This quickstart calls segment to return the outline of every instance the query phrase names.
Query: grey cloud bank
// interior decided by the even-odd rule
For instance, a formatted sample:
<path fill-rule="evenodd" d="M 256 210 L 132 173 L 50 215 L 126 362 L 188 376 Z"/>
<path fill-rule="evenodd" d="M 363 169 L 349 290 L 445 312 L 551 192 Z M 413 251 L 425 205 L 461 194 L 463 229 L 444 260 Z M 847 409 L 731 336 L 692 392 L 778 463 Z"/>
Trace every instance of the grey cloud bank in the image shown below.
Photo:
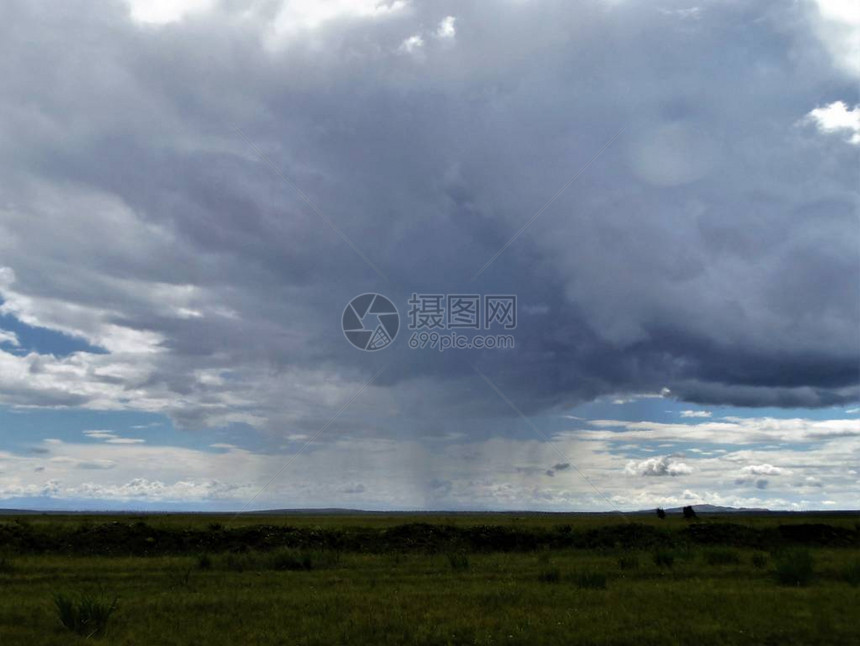
<path fill-rule="evenodd" d="M 835 128 L 810 113 L 840 101 L 848 114 L 860 100 L 851 44 L 837 37 L 845 28 L 813 2 L 697 3 L 557 2 L 358 3 L 340 14 L 270 1 L 241 10 L 231 2 L 210 3 L 173 21 L 140 22 L 122 2 L 4 2 L 0 41 L 0 267 L 2 313 L 85 339 L 108 353 L 26 354 L 0 347 L 0 402 L 15 405 L 131 409 L 166 413 L 186 429 L 242 423 L 269 430 L 318 428 L 382 365 L 388 366 L 351 409 L 352 432 L 378 432 L 380 416 L 423 428 L 449 417 L 463 430 L 475 419 L 510 413 L 468 365 L 477 364 L 527 414 L 607 394 L 660 392 L 695 403 L 788 407 L 840 406 L 860 399 L 860 262 L 857 215 L 860 154 L 849 113 Z M 505 353 L 410 353 L 401 344 L 369 357 L 346 344 L 338 326 L 343 306 L 356 294 L 378 290 L 400 305 L 415 291 L 518 293 L 523 308 L 515 350 Z M 475 283 L 469 278 L 614 135 L 624 132 Z M 256 147 L 391 280 L 383 281 L 258 155 Z M 658 460 L 631 468 L 647 475 L 681 475 L 683 463 Z"/>

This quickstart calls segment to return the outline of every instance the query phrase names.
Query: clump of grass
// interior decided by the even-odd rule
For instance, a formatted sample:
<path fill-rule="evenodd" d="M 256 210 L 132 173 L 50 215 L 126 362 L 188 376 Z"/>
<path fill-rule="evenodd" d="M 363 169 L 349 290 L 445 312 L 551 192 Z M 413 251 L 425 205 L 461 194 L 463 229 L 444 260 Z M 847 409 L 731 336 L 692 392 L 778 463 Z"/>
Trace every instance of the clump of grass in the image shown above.
<path fill-rule="evenodd" d="M 447 559 L 452 570 L 457 571 L 464 571 L 469 569 L 470 565 L 469 559 L 466 553 L 458 552 L 447 553 Z"/>
<path fill-rule="evenodd" d="M 309 552 L 285 549 L 286 550 L 280 550 L 268 555 L 264 563 L 267 569 L 286 571 L 311 570 L 314 569 L 314 562 L 313 555 Z"/>
<path fill-rule="evenodd" d="M 0 574 L 14 574 L 16 570 L 16 567 L 12 561 L 12 560 L 4 556 L 0 558 Z"/>
<path fill-rule="evenodd" d="M 703 558 L 706 564 L 711 566 L 728 565 L 736 565 L 741 563 L 741 559 L 739 553 L 735 550 L 727 548 L 723 549 L 714 549 L 703 552 Z"/>
<path fill-rule="evenodd" d="M 579 572 L 574 577 L 574 581 L 577 587 L 584 589 L 606 589 L 607 579 L 605 574 L 598 572 Z"/>
<path fill-rule="evenodd" d="M 251 555 L 243 553 L 229 553 L 222 559 L 222 564 L 224 568 L 236 572 L 242 572 L 248 570 L 255 569 L 256 565 L 255 560 Z"/>
<path fill-rule="evenodd" d="M 516 588 L 491 588 L 490 590 L 481 592 L 477 598 L 480 600 L 482 607 L 496 611 L 508 608 L 513 605 L 519 603 L 522 597 L 522 592 Z"/>
<path fill-rule="evenodd" d="M 178 568 L 168 572 L 169 588 L 183 588 L 190 589 L 191 585 L 191 581 L 192 567 L 185 568 Z"/>
<path fill-rule="evenodd" d="M 54 595 L 54 605 L 59 619 L 63 626 L 79 635 L 89 638 L 102 636 L 106 630 L 109 619 L 116 609 L 117 605 L 117 599 L 107 600 L 104 596 L 87 593 L 81 593 L 75 598 L 59 593 Z"/>
<path fill-rule="evenodd" d="M 860 560 L 856 560 L 844 568 L 841 573 L 841 579 L 846 582 L 855 587 L 860 585 Z"/>
<path fill-rule="evenodd" d="M 799 549 L 785 552 L 780 555 L 776 562 L 774 574 L 778 583 L 782 585 L 793 586 L 806 586 L 811 582 L 814 576 L 814 562 L 810 553 L 807 550 Z"/>
<path fill-rule="evenodd" d="M 768 563 L 768 556 L 763 553 L 757 553 L 752 556 L 751 560 L 753 567 L 758 569 L 762 569 L 766 567 Z"/>
<path fill-rule="evenodd" d="M 659 548 L 653 552 L 653 562 L 659 567 L 671 568 L 674 564 L 675 558 L 674 552 L 663 548 Z"/>
<path fill-rule="evenodd" d="M 618 560 L 618 567 L 622 570 L 631 570 L 638 569 L 640 564 L 638 556 L 634 555 L 623 555 Z"/>
<path fill-rule="evenodd" d="M 556 567 L 543 569 L 539 574 L 538 579 L 539 581 L 545 583 L 558 583 L 561 579 L 561 575 L 560 570 Z"/>
<path fill-rule="evenodd" d="M 198 569 L 205 570 L 211 569 L 213 564 L 212 559 L 209 555 L 204 553 L 198 556 L 197 561 L 197 565 Z"/>

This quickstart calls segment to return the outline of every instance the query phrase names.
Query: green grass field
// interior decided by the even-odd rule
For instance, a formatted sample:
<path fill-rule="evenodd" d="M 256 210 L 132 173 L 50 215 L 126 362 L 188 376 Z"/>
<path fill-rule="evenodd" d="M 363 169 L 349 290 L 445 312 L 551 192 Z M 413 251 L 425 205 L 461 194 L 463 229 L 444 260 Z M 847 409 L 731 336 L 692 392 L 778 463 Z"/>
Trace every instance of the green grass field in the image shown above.
<path fill-rule="evenodd" d="M 733 523 L 765 532 L 793 522 L 841 527 L 837 545 L 796 544 L 786 539 L 755 547 L 715 542 L 702 544 L 680 519 L 635 518 L 636 522 L 662 530 L 657 538 L 645 532 L 630 540 L 618 517 L 579 515 L 424 515 L 247 517 L 177 516 L 128 517 L 37 516 L 0 518 L 0 645 L 28 645 L 90 643 L 150 645 L 189 644 L 624 644 L 859 644 L 860 568 L 857 517 L 742 517 L 702 519 L 700 525 Z M 172 536 L 225 535 L 262 526 L 303 530 L 283 540 L 302 540 L 302 546 L 233 546 L 227 551 L 182 550 L 180 541 L 162 549 L 156 546 Z M 102 609 L 117 601 L 102 636 L 88 636 L 94 624 L 84 622 L 83 637 L 63 625 L 54 599 L 61 594 L 74 606 L 86 594 Z M 469 528 L 509 527 L 515 536 L 537 535 L 539 540 L 496 549 L 482 542 L 479 550 L 462 544 Z M 352 529 L 359 532 L 344 550 L 312 545 L 308 538 Z M 415 544 L 413 534 L 427 529 L 418 523 L 459 528 L 430 544 Z M 72 536 L 82 528 L 110 548 L 111 556 L 81 553 L 102 548 L 76 543 Z M 592 548 L 566 547 L 557 535 L 572 545 L 577 537 L 600 531 L 601 545 Z M 128 544 L 128 556 L 120 545 L 107 545 L 128 525 L 142 541 Z M 106 525 L 115 533 L 94 531 Z"/>

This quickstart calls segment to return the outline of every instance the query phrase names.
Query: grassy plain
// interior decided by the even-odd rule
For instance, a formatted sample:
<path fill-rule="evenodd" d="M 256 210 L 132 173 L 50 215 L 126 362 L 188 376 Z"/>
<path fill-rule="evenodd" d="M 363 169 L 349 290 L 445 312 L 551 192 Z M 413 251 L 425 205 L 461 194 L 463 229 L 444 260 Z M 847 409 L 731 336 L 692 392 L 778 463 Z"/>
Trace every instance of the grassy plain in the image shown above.
<path fill-rule="evenodd" d="M 860 644 L 857 610 L 860 605 L 860 519 L 856 516 L 739 516 L 702 518 L 695 533 L 684 520 L 570 514 L 303 515 L 222 517 L 197 515 L 0 517 L 0 642 L 3 646 L 91 643 L 130 645 L 310 644 L 720 644 Z M 55 602 L 57 594 L 117 604 L 101 637 L 79 636 L 61 624 Z M 213 536 L 215 549 L 199 550 L 200 541 Z M 784 532 L 779 527 L 794 524 L 808 529 Z M 811 573 L 797 566 L 809 556 Z M 415 540 L 429 533 L 433 540 Z"/>

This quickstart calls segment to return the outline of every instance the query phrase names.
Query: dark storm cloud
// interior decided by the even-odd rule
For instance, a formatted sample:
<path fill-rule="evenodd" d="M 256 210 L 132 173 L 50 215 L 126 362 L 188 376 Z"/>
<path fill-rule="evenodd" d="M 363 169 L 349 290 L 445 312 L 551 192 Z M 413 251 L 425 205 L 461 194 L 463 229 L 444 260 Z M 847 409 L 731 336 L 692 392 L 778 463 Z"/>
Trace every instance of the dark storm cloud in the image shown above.
<path fill-rule="evenodd" d="M 164 399 L 177 422 L 193 427 L 211 423 L 213 412 L 234 412 L 253 425 L 316 425 L 384 363 L 389 365 L 366 394 L 369 414 L 404 415 L 420 426 L 439 417 L 469 418 L 511 412 L 471 369 L 474 362 L 526 413 L 620 392 L 670 392 L 691 402 L 759 406 L 828 406 L 857 400 L 860 368 L 856 177 L 860 147 L 818 132 L 802 119 L 814 107 L 832 101 L 859 102 L 856 80 L 835 64 L 813 31 L 814 6 L 773 1 L 738 6 L 703 2 L 698 14 L 681 13 L 682 3 L 417 3 L 380 19 L 347 17 L 267 41 L 277 2 L 240 16 L 229 5 L 162 26 L 135 24 L 122 4 L 12 2 L 4 5 L 0 136 L 3 204 L 0 227 L 17 242 L 0 247 L 0 264 L 14 269 L 16 293 L 99 311 L 99 325 L 156 334 L 162 352 L 148 358 L 148 369 L 118 377 L 129 401 Z M 356 352 L 339 330 L 339 314 L 352 295 L 383 291 L 402 309 L 412 291 L 516 293 L 521 309 L 515 352 L 415 352 L 400 344 L 375 356 Z M 469 280 L 549 198 L 623 128 L 616 142 L 476 281 Z M 389 278 L 384 281 L 257 155 L 260 150 Z M 31 394 L 4 391 L 6 402 L 78 406 L 94 398 L 42 389 Z M 456 17 L 454 38 L 436 38 L 435 27 L 447 15 Z M 417 33 L 425 44 L 411 54 L 399 45 Z M 83 335 L 95 325 L 81 314 L 75 321 Z M 91 380 L 109 379 L 90 368 Z"/>

